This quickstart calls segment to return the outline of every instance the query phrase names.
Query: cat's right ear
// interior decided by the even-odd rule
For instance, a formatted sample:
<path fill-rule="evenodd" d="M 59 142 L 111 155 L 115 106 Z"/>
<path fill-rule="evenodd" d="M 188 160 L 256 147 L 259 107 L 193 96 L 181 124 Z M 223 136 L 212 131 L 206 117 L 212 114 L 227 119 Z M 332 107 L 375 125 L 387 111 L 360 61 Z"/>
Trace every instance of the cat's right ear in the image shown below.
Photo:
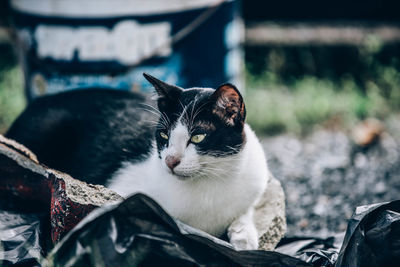
<path fill-rule="evenodd" d="M 210 98 L 211 102 L 213 105 L 212 113 L 213 113 L 219 117 L 228 125 L 232 126 L 239 125 L 243 126 L 245 121 L 246 113 L 244 102 L 242 97 L 238 89 L 233 85 L 229 83 L 226 83 L 217 88 Z"/>
<path fill-rule="evenodd" d="M 153 85 L 159 97 L 159 99 L 163 99 L 169 101 L 175 101 L 180 94 L 182 93 L 183 89 L 177 86 L 173 85 L 171 85 L 156 78 L 146 73 L 143 73 L 143 75 L 146 79 L 148 81 Z"/>

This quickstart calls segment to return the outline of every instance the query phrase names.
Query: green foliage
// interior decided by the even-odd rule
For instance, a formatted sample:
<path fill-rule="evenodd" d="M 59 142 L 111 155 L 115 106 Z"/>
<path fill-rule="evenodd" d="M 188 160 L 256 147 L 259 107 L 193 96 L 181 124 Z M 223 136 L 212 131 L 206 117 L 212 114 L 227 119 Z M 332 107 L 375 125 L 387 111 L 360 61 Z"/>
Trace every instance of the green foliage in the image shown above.
<path fill-rule="evenodd" d="M 346 128 L 350 128 L 356 122 L 367 117 L 383 118 L 392 111 L 400 109 L 399 103 L 400 81 L 398 77 L 399 73 L 387 68 L 383 68 L 383 72 L 389 77 L 382 76 L 390 88 L 389 95 L 385 97 L 381 87 L 375 82 L 369 81 L 363 89 L 348 77 L 336 82 L 326 79 L 319 79 L 315 77 L 305 77 L 296 80 L 289 84 L 284 84 L 268 73 L 263 77 L 254 77 L 248 73 L 246 97 L 248 116 L 248 122 L 258 133 L 271 135 L 286 131 L 298 134 L 306 134 L 318 125 Z"/>
<path fill-rule="evenodd" d="M 22 111 L 26 104 L 25 98 L 23 92 L 23 76 L 21 71 L 19 67 L 13 67 L 9 68 L 2 68 L 0 71 L 0 133 L 4 133 L 13 121 L 19 114 Z"/>

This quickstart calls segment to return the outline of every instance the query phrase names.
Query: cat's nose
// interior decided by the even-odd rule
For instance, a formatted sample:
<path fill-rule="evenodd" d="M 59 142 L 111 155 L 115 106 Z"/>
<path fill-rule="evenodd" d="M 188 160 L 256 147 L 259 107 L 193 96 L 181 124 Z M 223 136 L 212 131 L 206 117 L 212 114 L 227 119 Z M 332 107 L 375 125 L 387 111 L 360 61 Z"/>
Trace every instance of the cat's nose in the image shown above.
<path fill-rule="evenodd" d="M 177 166 L 180 164 L 181 160 L 180 158 L 175 156 L 170 156 L 170 155 L 165 158 L 165 161 L 168 167 L 172 170 Z"/>

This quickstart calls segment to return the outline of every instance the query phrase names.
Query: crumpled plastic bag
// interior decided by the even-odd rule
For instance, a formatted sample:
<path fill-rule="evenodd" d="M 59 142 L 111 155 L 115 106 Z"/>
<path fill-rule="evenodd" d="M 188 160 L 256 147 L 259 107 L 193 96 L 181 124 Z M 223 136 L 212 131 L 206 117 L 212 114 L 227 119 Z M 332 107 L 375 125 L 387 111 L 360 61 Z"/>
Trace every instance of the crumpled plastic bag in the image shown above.
<path fill-rule="evenodd" d="M 156 266 L 266 266 L 286 266 L 290 267 L 310 265 L 298 259 L 276 252 L 260 251 L 235 251 L 230 244 L 173 219 L 155 202 L 147 196 L 141 194 L 137 194 L 116 205 L 108 206 L 97 209 L 91 213 L 69 233 L 65 237 L 55 248 L 48 258 L 47 264 L 54 266 Z"/>
<path fill-rule="evenodd" d="M 343 244 L 336 262 L 335 267 L 344 267 L 369 266 L 373 267 L 382 266 L 386 267 L 395 266 L 400 266 L 400 200 L 358 207 L 349 222 Z"/>
<path fill-rule="evenodd" d="M 400 200 L 357 207 L 352 217 L 349 221 L 346 233 L 343 242 L 339 246 L 341 238 L 336 237 L 332 237 L 325 239 L 320 239 L 311 237 L 307 238 L 301 238 L 283 239 L 276 250 L 282 253 L 296 257 L 312 264 L 312 266 L 341 267 L 361 267 L 368 266 L 373 267 L 384 266 L 382 267 L 400 266 Z"/>
<path fill-rule="evenodd" d="M 308 237 L 299 237 L 283 238 L 279 244 L 275 251 L 298 258 L 315 266 L 333 266 L 337 259 L 339 252 L 340 247 L 342 243 L 344 237 L 341 233 L 337 235 L 326 238 Z"/>

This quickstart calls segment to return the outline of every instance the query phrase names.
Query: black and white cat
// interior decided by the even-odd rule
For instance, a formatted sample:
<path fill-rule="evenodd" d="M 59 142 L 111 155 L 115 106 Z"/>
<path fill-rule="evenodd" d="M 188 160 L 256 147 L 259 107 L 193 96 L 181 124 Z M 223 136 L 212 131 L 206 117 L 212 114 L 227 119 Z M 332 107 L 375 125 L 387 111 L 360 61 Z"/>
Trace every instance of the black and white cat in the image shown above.
<path fill-rule="evenodd" d="M 68 173 L 74 177 L 90 183 L 103 184 L 123 196 L 127 196 L 136 192 L 142 192 L 152 197 L 174 217 L 190 225 L 203 230 L 215 236 L 220 236 L 227 231 L 231 243 L 238 249 L 256 249 L 258 245 L 258 235 L 253 220 L 254 206 L 266 188 L 269 176 L 264 152 L 255 134 L 245 122 L 246 111 L 242 97 L 236 87 L 230 84 L 224 84 L 216 89 L 204 88 L 183 89 L 163 82 L 145 73 L 145 78 L 154 86 L 158 95 L 157 102 L 158 108 L 150 108 L 150 100 L 139 94 L 128 92 L 97 89 L 72 91 L 38 99 L 32 103 L 14 123 L 6 136 L 23 144 L 37 154 L 39 161 L 51 167 Z"/>

